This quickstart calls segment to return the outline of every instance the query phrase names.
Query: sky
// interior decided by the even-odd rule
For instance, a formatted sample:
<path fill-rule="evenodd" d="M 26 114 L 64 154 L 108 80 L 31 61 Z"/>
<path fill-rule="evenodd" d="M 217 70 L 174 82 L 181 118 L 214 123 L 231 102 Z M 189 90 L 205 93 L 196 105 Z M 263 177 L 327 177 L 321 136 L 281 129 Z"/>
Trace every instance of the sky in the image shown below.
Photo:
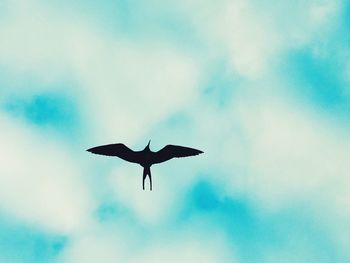
<path fill-rule="evenodd" d="M 294 1 L 246 0 L 191 1 L 179 0 L 103 0 L 99 1 L 85 0 L 1 0 L 0 5 L 0 215 L 0 263 L 34 263 L 156 262 L 307 263 L 350 262 L 350 134 L 350 3 L 345 0 L 298 0 Z M 89 154 L 86 149 L 99 145 L 122 142 L 135 150 L 142 150 L 151 138 L 151 150 L 157 151 L 168 144 L 184 145 L 202 150 L 204 154 L 192 158 L 176 159 L 152 167 L 153 191 L 142 191 L 142 167 L 111 158 Z"/>

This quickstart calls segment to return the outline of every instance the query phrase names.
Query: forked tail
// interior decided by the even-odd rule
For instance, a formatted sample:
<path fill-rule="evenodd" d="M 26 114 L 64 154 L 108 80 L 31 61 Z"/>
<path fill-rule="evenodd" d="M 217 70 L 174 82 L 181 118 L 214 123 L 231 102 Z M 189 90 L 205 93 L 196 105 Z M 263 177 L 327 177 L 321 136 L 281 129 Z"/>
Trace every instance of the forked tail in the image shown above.
<path fill-rule="evenodd" d="M 152 181 L 150 167 L 144 167 L 143 174 L 143 190 L 145 190 L 145 180 L 147 176 L 149 177 L 150 181 L 150 189 L 152 192 Z"/>

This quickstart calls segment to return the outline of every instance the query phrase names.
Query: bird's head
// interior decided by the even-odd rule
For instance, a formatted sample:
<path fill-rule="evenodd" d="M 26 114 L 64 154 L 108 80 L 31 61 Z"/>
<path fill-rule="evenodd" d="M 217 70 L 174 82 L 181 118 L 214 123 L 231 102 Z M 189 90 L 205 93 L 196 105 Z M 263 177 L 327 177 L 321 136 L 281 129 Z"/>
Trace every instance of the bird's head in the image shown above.
<path fill-rule="evenodd" d="M 144 148 L 149 150 L 151 148 L 149 147 L 150 145 L 151 140 L 150 139 L 146 147 Z"/>

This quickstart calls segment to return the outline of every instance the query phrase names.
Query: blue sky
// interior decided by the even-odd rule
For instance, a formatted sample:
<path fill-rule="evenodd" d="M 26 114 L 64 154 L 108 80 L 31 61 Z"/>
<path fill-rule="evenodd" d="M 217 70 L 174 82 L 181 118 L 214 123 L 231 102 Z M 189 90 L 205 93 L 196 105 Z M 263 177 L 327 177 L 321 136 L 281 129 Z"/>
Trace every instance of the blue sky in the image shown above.
<path fill-rule="evenodd" d="M 77 1 L 3 0 L 0 5 L 0 143 L 3 153 L 0 158 L 0 263 L 43 262 L 83 263 L 96 262 L 230 262 L 235 263 L 274 262 L 349 262 L 350 225 L 349 162 L 350 151 L 349 120 L 350 85 L 349 3 L 339 0 L 278 1 L 236 0 L 209 1 L 157 0 Z M 153 191 L 142 191 L 141 168 L 113 158 L 105 158 L 85 153 L 87 148 L 103 144 L 121 142 L 134 149 L 143 149 L 150 138 L 154 152 L 167 144 L 187 145 L 203 150 L 205 154 L 152 167 Z"/>

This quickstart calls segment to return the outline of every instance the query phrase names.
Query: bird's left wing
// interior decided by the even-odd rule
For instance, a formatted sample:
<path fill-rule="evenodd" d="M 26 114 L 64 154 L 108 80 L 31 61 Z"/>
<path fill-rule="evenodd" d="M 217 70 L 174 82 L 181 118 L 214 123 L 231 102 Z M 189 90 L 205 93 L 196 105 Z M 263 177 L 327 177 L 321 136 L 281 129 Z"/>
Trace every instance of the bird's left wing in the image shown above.
<path fill-rule="evenodd" d="M 104 155 L 109 156 L 115 156 L 127 161 L 135 163 L 139 163 L 139 152 L 136 152 L 128 148 L 128 147 L 121 143 L 116 143 L 118 144 L 112 144 L 94 147 L 87 150 L 89 152 L 96 154 Z"/>
<path fill-rule="evenodd" d="M 185 157 L 197 155 L 203 153 L 203 151 L 187 147 L 174 145 L 168 145 L 159 151 L 154 153 L 153 155 L 152 162 L 155 163 L 159 163 L 164 162 L 173 158 Z"/>

